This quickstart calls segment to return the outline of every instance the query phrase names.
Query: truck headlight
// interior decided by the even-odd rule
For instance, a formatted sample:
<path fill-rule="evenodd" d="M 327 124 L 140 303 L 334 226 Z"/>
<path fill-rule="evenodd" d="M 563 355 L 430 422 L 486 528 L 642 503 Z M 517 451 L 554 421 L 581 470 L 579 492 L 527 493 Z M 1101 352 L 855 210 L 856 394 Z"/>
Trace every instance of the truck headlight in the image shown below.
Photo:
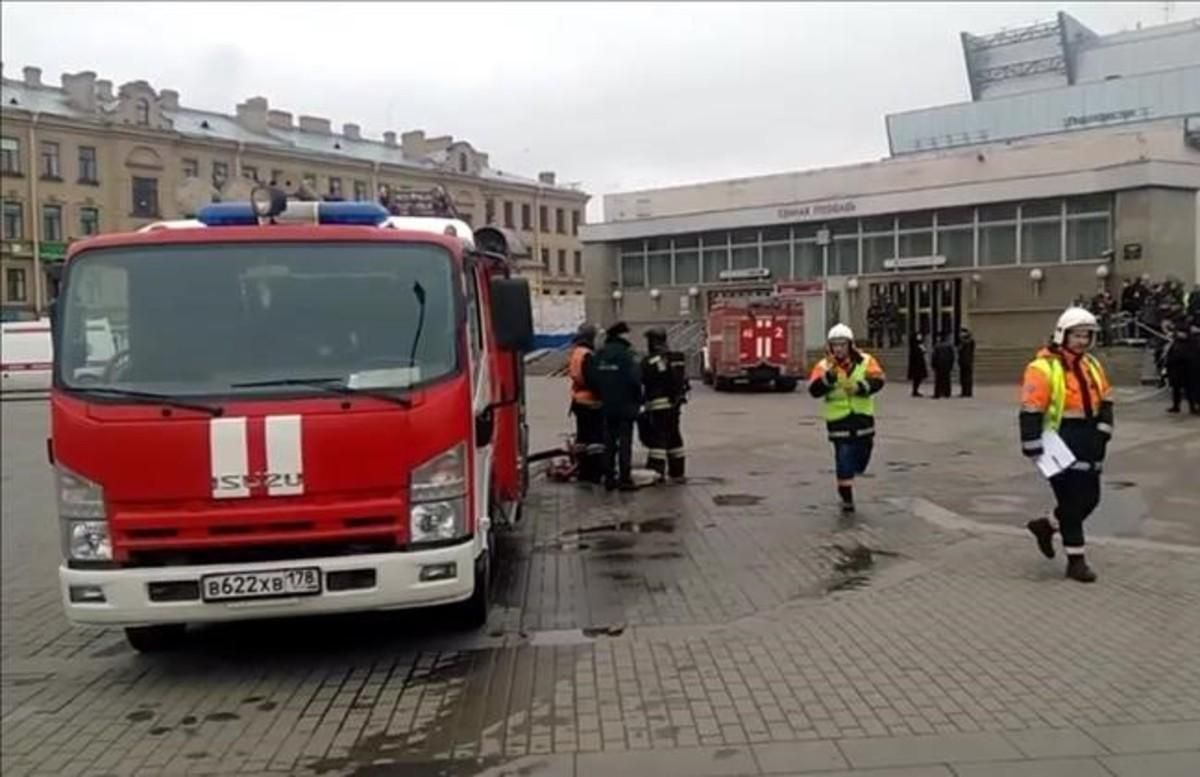
<path fill-rule="evenodd" d="M 105 509 L 103 492 L 100 485 L 59 467 L 56 472 L 57 482 L 57 499 L 64 554 L 69 560 L 88 561 L 112 561 L 112 546 Z"/>
<path fill-rule="evenodd" d="M 410 536 L 413 544 L 452 540 L 464 536 L 467 532 L 466 509 L 467 480 L 466 443 L 460 443 L 434 457 L 414 470 L 410 482 Z"/>
<path fill-rule="evenodd" d="M 70 560 L 83 561 L 112 561 L 112 546 L 107 521 L 91 521 L 68 520 L 64 523 L 67 543 L 67 555 Z"/>

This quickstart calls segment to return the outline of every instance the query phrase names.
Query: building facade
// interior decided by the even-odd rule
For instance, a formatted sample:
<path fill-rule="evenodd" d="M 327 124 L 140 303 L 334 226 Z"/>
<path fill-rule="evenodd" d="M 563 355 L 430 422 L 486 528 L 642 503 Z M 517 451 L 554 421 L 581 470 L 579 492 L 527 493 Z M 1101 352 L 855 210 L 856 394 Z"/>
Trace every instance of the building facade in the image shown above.
<path fill-rule="evenodd" d="M 272 183 L 292 193 L 304 191 L 334 199 L 375 200 L 382 186 L 395 190 L 446 187 L 464 218 L 475 225 L 496 224 L 514 229 L 526 243 L 529 256 L 520 266 L 539 295 L 582 295 L 582 246 L 578 238 L 588 195 L 575 188 L 557 184 L 554 173 L 542 172 L 535 180 L 500 171 L 468 142 L 447 137 L 429 137 L 422 131 L 384 133 L 382 140 L 366 138 L 356 124 L 344 124 L 338 133 L 328 120 L 272 109 L 263 97 L 248 99 L 231 116 L 183 107 L 173 89 L 156 90 L 142 80 L 118 88 L 88 72 L 63 76 L 60 87 L 44 84 L 39 69 L 30 67 L 19 80 L 3 78 L 0 87 L 0 196 L 3 210 L 0 240 L 0 295 L 6 314 L 40 312 L 54 295 L 61 261 L 70 241 L 100 232 L 132 230 L 159 219 L 183 218 L 210 201 L 244 199 L 256 182 Z"/>
<path fill-rule="evenodd" d="M 605 321 L 620 317 L 641 326 L 699 319 L 718 295 L 768 293 L 782 281 L 805 295 L 808 348 L 819 348 L 827 326 L 840 320 L 865 333 L 870 302 L 888 297 L 898 305 L 905 334 L 952 335 L 968 325 L 982 346 L 1016 346 L 1041 340 L 1064 305 L 1107 286 L 1115 295 L 1124 276 L 1175 277 L 1190 285 L 1200 280 L 1200 108 L 1194 116 L 1155 110 L 1135 121 L 1100 121 L 1054 133 L 1037 131 L 1004 137 L 999 123 L 984 127 L 989 138 L 970 133 L 935 147 L 911 148 L 874 163 L 605 196 L 603 222 L 584 228 L 588 318 Z M 986 103 L 1021 98 L 1012 88 L 979 98 L 985 109 L 971 114 L 982 121 L 1001 114 Z M 889 118 L 889 130 L 915 141 L 923 131 Z M 1087 90 L 1089 83 L 1050 88 L 1039 82 L 1037 95 L 1045 97 L 1054 89 Z M 1200 71 L 1200 39 L 1184 69 Z M 1159 92 L 1160 106 L 1171 100 L 1200 98 L 1199 90 L 1190 97 Z M 1127 51 L 1123 60 L 1135 76 L 1137 58 Z M 948 106 L 935 125 L 964 106 Z M 1149 37 L 1146 46 L 1161 45 L 1162 38 Z"/>

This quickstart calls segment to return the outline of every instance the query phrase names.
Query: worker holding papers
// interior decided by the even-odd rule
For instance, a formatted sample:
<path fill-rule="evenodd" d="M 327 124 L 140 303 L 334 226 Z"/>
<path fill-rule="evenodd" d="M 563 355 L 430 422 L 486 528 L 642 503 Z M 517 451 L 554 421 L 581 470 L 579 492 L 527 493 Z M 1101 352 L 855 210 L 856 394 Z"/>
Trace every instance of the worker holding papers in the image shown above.
<path fill-rule="evenodd" d="M 1099 328 L 1095 317 L 1085 309 L 1070 307 L 1059 317 L 1052 340 L 1025 369 L 1019 420 L 1022 453 L 1034 460 L 1040 472 L 1049 479 L 1057 504 L 1053 518 L 1044 517 L 1029 521 L 1027 528 L 1034 534 L 1040 550 L 1047 558 L 1054 558 L 1053 534 L 1059 532 L 1068 561 L 1066 577 L 1085 583 L 1095 582 L 1096 576 L 1086 561 L 1083 523 L 1100 502 L 1100 477 L 1107 446 L 1113 431 L 1113 408 L 1110 383 L 1099 361 L 1089 353 Z"/>

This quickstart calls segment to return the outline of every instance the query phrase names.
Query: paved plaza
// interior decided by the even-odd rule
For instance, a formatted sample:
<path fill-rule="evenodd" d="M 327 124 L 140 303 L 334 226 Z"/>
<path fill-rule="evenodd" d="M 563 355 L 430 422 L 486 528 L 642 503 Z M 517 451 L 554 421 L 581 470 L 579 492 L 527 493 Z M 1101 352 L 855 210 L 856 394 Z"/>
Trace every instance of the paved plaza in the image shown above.
<path fill-rule="evenodd" d="M 872 475 L 859 483 L 859 515 L 840 517 L 819 405 L 804 394 L 717 394 L 698 386 L 685 415 L 691 482 L 616 495 L 535 479 L 525 520 L 499 541 L 501 565 L 489 626 L 475 634 L 449 631 L 436 611 L 242 624 L 198 629 L 182 652 L 144 657 L 130 651 L 120 630 L 71 627 L 62 616 L 57 586 L 58 540 L 46 446 L 45 402 L 3 402 L 2 741 L 3 775 L 313 775 L 489 777 L 724 777 L 813 774 L 873 777 L 1197 777 L 1200 763 L 1200 419 L 1170 417 L 1146 389 L 1122 389 L 1101 510 L 1088 523 L 1097 584 L 1085 586 L 1062 580 L 1062 559 L 1043 560 L 1021 526 L 1049 505 L 1049 489 L 1018 453 L 1014 387 L 982 387 L 973 400 L 912 399 L 903 385 L 883 391 Z M 568 427 L 563 379 L 530 379 L 534 448 L 553 447 Z"/>

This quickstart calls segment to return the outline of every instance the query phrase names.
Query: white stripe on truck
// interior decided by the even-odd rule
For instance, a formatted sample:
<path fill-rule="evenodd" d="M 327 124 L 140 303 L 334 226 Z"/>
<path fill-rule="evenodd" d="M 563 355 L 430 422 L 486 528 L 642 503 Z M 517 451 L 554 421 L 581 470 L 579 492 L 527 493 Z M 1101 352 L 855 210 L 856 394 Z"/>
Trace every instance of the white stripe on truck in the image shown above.
<path fill-rule="evenodd" d="M 245 418 L 215 418 L 210 421 L 210 450 L 212 485 L 212 495 L 214 499 L 246 498 L 251 496 L 247 478 L 249 474 L 247 434 L 247 422 Z"/>
<path fill-rule="evenodd" d="M 267 417 L 265 422 L 266 438 L 267 472 L 274 476 L 268 482 L 268 496 L 300 495 L 304 493 L 301 429 L 301 415 Z"/>

